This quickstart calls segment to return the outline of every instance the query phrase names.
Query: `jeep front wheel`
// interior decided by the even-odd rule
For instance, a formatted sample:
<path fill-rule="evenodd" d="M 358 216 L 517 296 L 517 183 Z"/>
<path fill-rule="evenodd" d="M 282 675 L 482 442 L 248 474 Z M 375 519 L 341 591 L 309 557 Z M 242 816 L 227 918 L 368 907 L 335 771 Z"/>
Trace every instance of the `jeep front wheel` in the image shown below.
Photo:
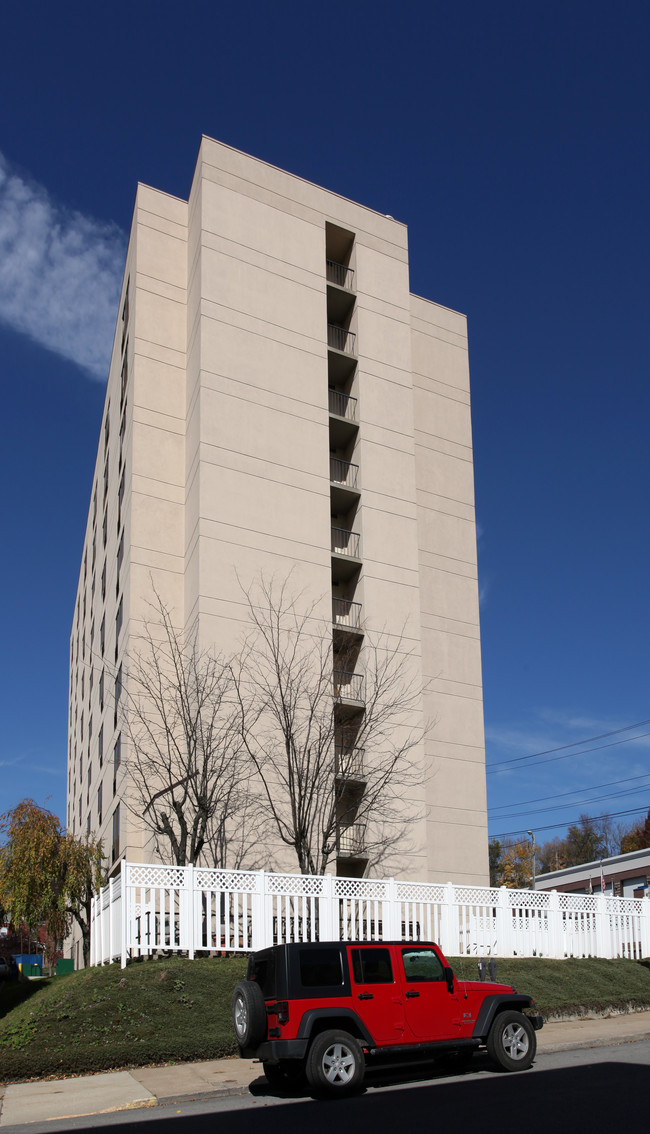
<path fill-rule="evenodd" d="M 349 1094 L 360 1088 L 364 1078 L 365 1062 L 361 1047 L 355 1038 L 344 1032 L 326 1031 L 316 1037 L 309 1052 L 306 1067 L 306 1075 L 310 1086 L 316 1092 L 339 1096 Z"/>
<path fill-rule="evenodd" d="M 232 1021 L 238 1044 L 243 1048 L 257 1047 L 266 1037 L 267 1025 L 265 1005 L 263 994 L 259 985 L 252 981 L 242 981 L 237 984 L 233 993 L 232 1002 Z"/>
<path fill-rule="evenodd" d="M 509 1071 L 518 1071 L 530 1068 L 536 1053 L 536 1038 L 534 1030 L 528 1019 L 521 1012 L 509 1011 L 497 1015 L 487 1036 L 487 1049 L 490 1056 L 502 1069 Z"/>

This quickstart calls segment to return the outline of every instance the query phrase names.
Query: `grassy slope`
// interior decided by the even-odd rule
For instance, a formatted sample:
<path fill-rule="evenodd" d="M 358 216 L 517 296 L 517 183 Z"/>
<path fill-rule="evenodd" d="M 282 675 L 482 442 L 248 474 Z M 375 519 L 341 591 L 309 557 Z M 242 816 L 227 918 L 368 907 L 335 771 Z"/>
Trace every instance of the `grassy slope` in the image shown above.
<path fill-rule="evenodd" d="M 229 1014 L 232 989 L 245 972 L 245 957 L 186 960 L 179 958 L 130 965 L 125 971 L 115 966 L 87 970 L 40 984 L 0 986 L 0 1079 L 9 1080 L 45 1075 L 79 1073 L 120 1067 L 213 1058 L 236 1053 Z M 546 1017 L 563 1013 L 611 1007 L 650 1007 L 650 968 L 629 961 L 524 959 L 498 962 L 496 978 L 534 996 L 538 1008 Z M 477 978 L 476 960 L 452 961 L 458 977 L 472 980 Z"/>

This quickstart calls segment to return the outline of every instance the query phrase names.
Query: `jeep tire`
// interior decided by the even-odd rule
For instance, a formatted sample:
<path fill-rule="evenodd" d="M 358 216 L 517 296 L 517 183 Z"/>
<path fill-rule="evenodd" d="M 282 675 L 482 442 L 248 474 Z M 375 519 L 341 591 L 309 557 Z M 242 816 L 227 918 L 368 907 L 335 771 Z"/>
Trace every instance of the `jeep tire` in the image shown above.
<path fill-rule="evenodd" d="M 359 1042 L 346 1032 L 331 1030 L 322 1033 L 315 1038 L 308 1054 L 305 1071 L 309 1085 L 316 1094 L 342 1097 L 352 1093 L 360 1088 L 363 1082 L 365 1070 L 364 1056 Z"/>
<path fill-rule="evenodd" d="M 528 1069 L 531 1065 L 536 1053 L 536 1038 L 534 1029 L 525 1015 L 516 1011 L 504 1011 L 496 1016 L 488 1034 L 486 1044 L 489 1055 L 504 1071 L 516 1071 Z"/>
<path fill-rule="evenodd" d="M 267 1026 L 267 1018 L 264 997 L 260 986 L 253 981 L 242 981 L 237 984 L 233 993 L 231 1014 L 233 1026 L 239 1046 L 244 1049 L 257 1047 L 266 1038 Z"/>

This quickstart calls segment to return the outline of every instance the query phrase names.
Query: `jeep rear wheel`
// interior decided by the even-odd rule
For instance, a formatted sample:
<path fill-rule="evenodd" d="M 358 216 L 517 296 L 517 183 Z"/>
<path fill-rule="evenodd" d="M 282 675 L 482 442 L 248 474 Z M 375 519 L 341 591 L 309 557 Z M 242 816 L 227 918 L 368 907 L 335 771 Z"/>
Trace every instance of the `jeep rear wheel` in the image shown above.
<path fill-rule="evenodd" d="M 253 981 L 242 981 L 237 984 L 233 993 L 231 1014 L 234 1029 L 238 1044 L 243 1048 L 257 1047 L 266 1038 L 267 1024 L 265 1004 L 263 994 L 259 985 Z"/>
<path fill-rule="evenodd" d="M 487 1036 L 487 1049 L 490 1056 L 502 1069 L 509 1071 L 518 1071 L 530 1068 L 536 1053 L 536 1038 L 534 1030 L 528 1019 L 521 1012 L 509 1011 L 497 1015 Z"/>
<path fill-rule="evenodd" d="M 309 1084 L 315 1092 L 341 1096 L 349 1094 L 360 1088 L 363 1081 L 365 1070 L 365 1062 L 361 1046 L 355 1038 L 344 1032 L 326 1031 L 316 1037 L 309 1052 L 306 1067 L 306 1073 Z"/>

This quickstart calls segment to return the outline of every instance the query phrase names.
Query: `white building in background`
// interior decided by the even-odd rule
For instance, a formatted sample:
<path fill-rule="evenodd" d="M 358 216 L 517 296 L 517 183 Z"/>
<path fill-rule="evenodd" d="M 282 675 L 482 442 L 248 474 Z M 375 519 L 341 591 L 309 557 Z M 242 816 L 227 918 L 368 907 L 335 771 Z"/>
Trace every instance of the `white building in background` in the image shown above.
<path fill-rule="evenodd" d="M 435 724 L 419 755 L 428 773 L 413 799 L 414 824 L 393 873 L 424 880 L 476 884 L 488 883 L 486 798 L 467 334 L 465 316 L 409 293 L 407 230 L 403 224 L 208 138 L 203 138 L 188 202 L 143 185 L 138 186 L 86 530 L 71 636 L 67 824 L 71 831 L 102 836 L 114 872 L 122 860 L 152 861 L 151 838 L 126 807 L 126 740 L 119 730 L 118 704 L 126 682 L 129 641 L 150 614 L 152 583 L 181 626 L 198 625 L 201 642 L 228 651 L 240 641 L 247 617 L 238 578 L 250 582 L 261 572 L 291 579 L 332 620 L 333 644 L 352 631 L 359 648 L 355 671 L 363 673 L 364 635 L 385 630 L 394 642 L 405 629 L 424 692 L 420 717 Z M 337 872 L 361 875 L 366 868 L 361 840 L 342 831 Z M 295 867 L 278 849 L 276 868 Z"/>

